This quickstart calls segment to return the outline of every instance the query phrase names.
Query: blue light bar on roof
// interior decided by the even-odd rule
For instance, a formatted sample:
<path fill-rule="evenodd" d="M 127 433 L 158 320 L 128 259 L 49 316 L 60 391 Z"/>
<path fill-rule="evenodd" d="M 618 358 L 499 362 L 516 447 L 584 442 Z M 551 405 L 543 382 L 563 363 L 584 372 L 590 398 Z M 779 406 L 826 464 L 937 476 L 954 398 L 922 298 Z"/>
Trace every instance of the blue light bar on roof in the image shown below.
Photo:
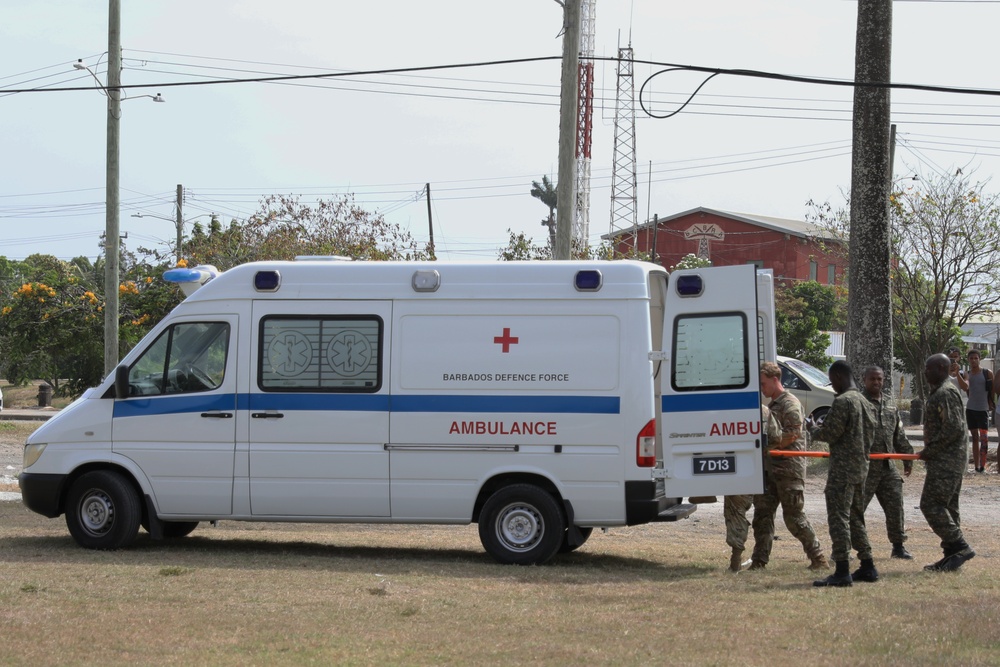
<path fill-rule="evenodd" d="M 189 296 L 209 281 L 219 275 L 219 271 L 214 266 L 208 265 L 203 265 L 192 268 L 177 268 L 168 270 L 163 273 L 163 280 L 176 284 L 180 287 L 185 296 Z"/>

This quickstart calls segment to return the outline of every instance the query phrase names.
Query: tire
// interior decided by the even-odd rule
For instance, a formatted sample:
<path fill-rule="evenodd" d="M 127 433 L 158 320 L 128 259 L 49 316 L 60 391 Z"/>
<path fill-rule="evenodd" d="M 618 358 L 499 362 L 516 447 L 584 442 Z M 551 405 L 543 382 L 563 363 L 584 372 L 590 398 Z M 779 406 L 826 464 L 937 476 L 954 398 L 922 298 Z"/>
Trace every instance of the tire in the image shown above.
<path fill-rule="evenodd" d="M 67 495 L 66 522 L 70 533 L 77 543 L 84 548 L 99 550 L 116 550 L 129 545 L 136 538 L 141 518 L 141 507 L 138 493 L 125 477 L 118 473 L 110 471 L 95 471 L 84 474 L 72 484 Z"/>
<path fill-rule="evenodd" d="M 564 533 L 563 540 L 558 553 L 569 553 L 574 551 L 585 544 L 593 532 L 593 527 L 577 527 L 582 536 L 582 541 L 577 546 L 572 546 L 567 543 L 568 533 L 568 529 Z"/>
<path fill-rule="evenodd" d="M 566 529 L 563 511 L 556 499 L 549 493 L 536 486 L 528 484 L 515 484 L 498 489 L 484 504 L 479 520 L 479 535 L 485 550 L 501 564 L 540 565 L 551 559 L 559 550 L 563 542 Z"/>

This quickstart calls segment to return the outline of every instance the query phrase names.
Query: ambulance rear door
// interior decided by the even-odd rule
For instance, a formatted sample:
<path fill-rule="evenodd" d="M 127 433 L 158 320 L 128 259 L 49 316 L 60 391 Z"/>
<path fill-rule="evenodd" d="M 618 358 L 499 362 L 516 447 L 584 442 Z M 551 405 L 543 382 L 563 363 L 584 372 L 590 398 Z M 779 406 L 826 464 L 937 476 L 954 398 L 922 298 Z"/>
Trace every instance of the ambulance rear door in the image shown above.
<path fill-rule="evenodd" d="M 759 377 L 761 339 L 772 326 L 760 326 L 756 269 L 752 264 L 676 271 L 668 277 L 662 352 L 660 392 L 662 456 L 664 491 L 668 497 L 683 497 L 761 493 L 763 489 L 763 438 L 761 432 Z"/>

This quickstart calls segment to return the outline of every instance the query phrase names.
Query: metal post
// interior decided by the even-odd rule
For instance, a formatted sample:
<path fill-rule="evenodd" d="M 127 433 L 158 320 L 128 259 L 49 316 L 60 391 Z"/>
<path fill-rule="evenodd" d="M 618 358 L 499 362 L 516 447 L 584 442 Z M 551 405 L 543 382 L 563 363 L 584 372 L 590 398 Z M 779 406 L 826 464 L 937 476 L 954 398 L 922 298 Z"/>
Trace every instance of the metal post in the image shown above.
<path fill-rule="evenodd" d="M 431 260 L 436 260 L 434 242 L 432 219 L 431 198 L 431 191 L 430 184 L 426 182 L 425 187 L 428 220 L 429 232 L 429 252 Z"/>
<path fill-rule="evenodd" d="M 176 241 L 176 258 L 179 262 L 182 258 L 183 232 L 183 216 L 182 212 L 183 198 L 183 185 L 178 183 L 176 191 L 176 232 L 177 236 Z"/>
<path fill-rule="evenodd" d="M 107 89 L 108 105 L 106 140 L 106 219 L 105 242 L 105 324 L 104 369 L 106 377 L 113 373 L 119 359 L 119 296 L 120 226 L 119 174 L 120 134 L 119 130 L 121 91 L 121 80 L 120 0 L 109 0 L 108 59 Z"/>

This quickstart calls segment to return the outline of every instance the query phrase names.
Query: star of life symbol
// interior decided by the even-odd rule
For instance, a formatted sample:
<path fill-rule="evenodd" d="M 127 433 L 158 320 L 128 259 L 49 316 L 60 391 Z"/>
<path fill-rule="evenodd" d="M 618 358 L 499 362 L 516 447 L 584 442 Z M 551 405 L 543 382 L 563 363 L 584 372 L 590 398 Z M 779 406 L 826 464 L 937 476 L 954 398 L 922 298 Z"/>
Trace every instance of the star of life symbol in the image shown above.
<path fill-rule="evenodd" d="M 327 347 L 327 363 L 343 376 L 355 376 L 366 370 L 372 361 L 372 348 L 368 340 L 362 333 L 352 330 L 346 330 L 337 334 Z"/>
<path fill-rule="evenodd" d="M 273 372 L 284 377 L 293 377 L 300 374 L 309 367 L 312 355 L 309 339 L 299 331 L 288 330 L 280 333 L 273 338 L 268 349 L 268 361 Z"/>

